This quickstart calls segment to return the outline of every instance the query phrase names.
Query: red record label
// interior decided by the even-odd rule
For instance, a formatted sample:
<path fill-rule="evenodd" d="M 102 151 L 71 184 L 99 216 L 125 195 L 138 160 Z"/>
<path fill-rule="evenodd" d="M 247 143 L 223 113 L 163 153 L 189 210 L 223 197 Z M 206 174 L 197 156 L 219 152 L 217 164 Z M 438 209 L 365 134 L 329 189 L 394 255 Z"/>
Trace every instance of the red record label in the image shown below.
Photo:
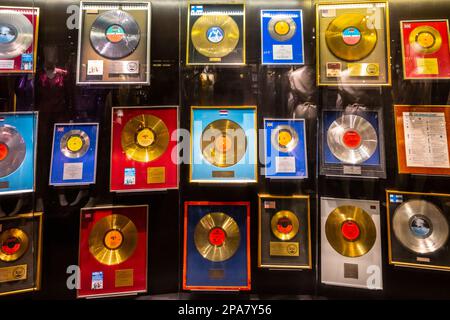
<path fill-rule="evenodd" d="M 342 224 L 341 231 L 344 238 L 349 241 L 354 241 L 358 239 L 360 235 L 360 229 L 357 223 L 349 220 L 350 221 L 346 221 Z"/>
<path fill-rule="evenodd" d="M 20 250 L 21 246 L 21 244 L 20 239 L 19 239 L 15 237 L 10 237 L 3 243 L 2 244 L 1 248 L 4 253 L 8 255 L 11 255 L 16 253 Z"/>

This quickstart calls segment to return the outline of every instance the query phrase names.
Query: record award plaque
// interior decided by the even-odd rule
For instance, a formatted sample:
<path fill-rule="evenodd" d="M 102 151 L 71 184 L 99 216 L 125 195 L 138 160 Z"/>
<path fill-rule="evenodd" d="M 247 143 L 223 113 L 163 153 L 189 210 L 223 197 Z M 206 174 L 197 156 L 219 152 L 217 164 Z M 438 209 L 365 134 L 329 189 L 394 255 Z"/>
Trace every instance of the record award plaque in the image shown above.
<path fill-rule="evenodd" d="M 36 66 L 36 57 L 39 21 L 39 8 L 31 7 L 14 7 L 0 6 L 0 73 L 31 73 L 35 72 Z"/>
<path fill-rule="evenodd" d="M 397 266 L 404 267 L 441 270 L 450 270 L 450 255 L 449 238 L 450 212 L 449 208 L 450 198 L 450 194 L 423 193 L 386 190 L 389 256 L 389 263 Z"/>
<path fill-rule="evenodd" d="M 80 215 L 79 264 L 81 274 L 80 287 L 77 291 L 77 298 L 115 296 L 136 294 L 147 291 L 147 276 L 148 206 L 144 205 L 120 206 L 83 208 Z"/>
<path fill-rule="evenodd" d="M 450 147 L 449 143 L 450 135 L 450 106 L 446 105 L 422 106 L 400 105 L 394 106 L 397 150 L 399 173 L 412 174 L 437 175 L 450 175 Z"/>
<path fill-rule="evenodd" d="M 174 135 L 178 127 L 178 106 L 159 106 L 157 107 L 114 107 L 112 111 L 112 131 L 111 154 L 110 191 L 117 192 L 148 191 L 172 189 L 178 188 L 178 172 L 177 141 Z"/>
<path fill-rule="evenodd" d="M 391 85 L 390 54 L 389 18 L 387 1 L 367 2 L 344 3 L 340 4 L 334 3 L 318 3 L 316 9 L 316 26 L 317 68 L 317 84 L 333 86 L 341 85 L 364 86 L 376 86 Z"/>
<path fill-rule="evenodd" d="M 325 109 L 322 112 L 321 147 L 320 170 L 321 174 L 329 176 L 349 176 L 365 178 L 386 178 L 382 112 L 381 108 L 374 109 L 362 108 L 357 108 L 353 109 L 349 108 L 348 110 Z"/>
<path fill-rule="evenodd" d="M 273 65 L 280 65 L 287 64 L 291 65 L 300 64 L 304 64 L 303 20 L 303 15 L 302 10 L 261 10 L 261 54 L 262 64 Z"/>
<path fill-rule="evenodd" d="M 103 2 L 97 1 L 81 1 L 80 8 L 80 26 L 78 42 L 77 73 L 77 85 L 84 85 L 150 84 L 150 2 L 128 1 L 124 2 L 114 1 Z"/>
<path fill-rule="evenodd" d="M 50 185 L 59 186 L 87 185 L 95 183 L 96 173 L 97 150 L 98 138 L 98 123 L 57 123 L 54 127 L 51 167 L 50 170 Z"/>
<path fill-rule="evenodd" d="M 257 178 L 256 106 L 216 106 L 214 107 L 191 107 L 191 135 L 190 182 L 219 183 L 255 183 Z"/>
<path fill-rule="evenodd" d="M 447 19 L 437 19 L 435 20 L 405 20 L 400 22 L 402 45 L 403 69 L 404 79 L 450 79 L 450 56 L 449 33 L 449 23 Z"/>
<path fill-rule="evenodd" d="M 190 2 L 188 9 L 186 59 L 187 65 L 245 65 L 245 5 L 241 3 L 212 3 Z"/>
<path fill-rule="evenodd" d="M 271 179 L 302 179 L 308 177 L 305 119 L 272 119 L 264 118 L 265 168 L 265 177 Z"/>
<path fill-rule="evenodd" d="M 259 196 L 259 229 L 258 266 L 263 268 L 278 269 L 312 269 L 311 250 L 310 219 L 310 203 L 309 196 L 303 195 L 283 196 L 267 195 L 263 194 Z"/>
<path fill-rule="evenodd" d="M 42 213 L 32 212 L 33 213 L 20 214 L 10 217 L 5 217 L 0 219 L 0 296 L 5 295 L 35 291 L 40 289 L 41 279 L 42 230 Z"/>
<path fill-rule="evenodd" d="M 321 197 L 321 206 L 321 282 L 328 285 L 332 285 L 377 290 L 381 290 L 383 286 L 382 275 L 380 221 L 380 205 L 378 201 L 343 199 L 327 198 Z"/>
<path fill-rule="evenodd" d="M 36 144 L 37 122 L 37 112 L 20 112 L 16 113 L 0 113 L 0 194 L 12 194 L 33 192 L 35 183 L 35 156 Z"/>
<path fill-rule="evenodd" d="M 184 233 L 183 290 L 233 291 L 250 290 L 251 286 L 250 271 L 250 202 L 185 202 Z"/>

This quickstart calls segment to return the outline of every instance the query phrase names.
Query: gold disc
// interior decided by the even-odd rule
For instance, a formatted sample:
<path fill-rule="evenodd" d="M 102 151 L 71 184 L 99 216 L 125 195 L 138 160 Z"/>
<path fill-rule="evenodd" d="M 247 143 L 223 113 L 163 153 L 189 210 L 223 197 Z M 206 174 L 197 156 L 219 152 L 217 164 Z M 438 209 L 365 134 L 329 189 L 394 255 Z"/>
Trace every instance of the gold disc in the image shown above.
<path fill-rule="evenodd" d="M 279 239 L 285 241 L 293 239 L 297 235 L 299 228 L 299 221 L 297 217 L 293 212 L 287 210 L 283 210 L 278 212 L 271 218 L 271 229 L 274 235 Z"/>
<path fill-rule="evenodd" d="M 343 14 L 334 19 L 329 25 L 325 33 L 325 37 L 328 48 L 336 57 L 346 61 L 358 61 L 368 56 L 374 49 L 377 43 L 377 32 L 373 24 L 369 21 L 368 17 L 362 14 L 352 13 Z"/>
<path fill-rule="evenodd" d="M 89 251 L 98 262 L 107 265 L 117 265 L 127 260 L 134 252 L 137 246 L 138 236 L 138 232 L 136 226 L 130 219 L 125 216 L 117 214 L 113 214 L 100 219 L 94 226 L 89 236 Z"/>
<path fill-rule="evenodd" d="M 191 31 L 191 40 L 196 50 L 203 55 L 210 58 L 221 58 L 231 53 L 238 44 L 240 35 L 238 26 L 234 19 L 227 15 L 203 15 L 194 22 Z"/>
<path fill-rule="evenodd" d="M 438 30 L 430 26 L 419 26 L 414 29 L 410 34 L 409 38 L 409 42 L 414 51 L 424 54 L 429 54 L 433 53 L 437 51 L 441 48 L 442 42 L 442 38 Z"/>
<path fill-rule="evenodd" d="M 244 130 L 237 123 L 230 120 L 221 119 L 212 122 L 206 126 L 201 136 L 201 146 L 203 157 L 210 163 L 218 167 L 229 167 L 234 165 L 240 161 L 246 153 L 247 145 L 247 139 Z"/>
<path fill-rule="evenodd" d="M 201 218 L 195 228 L 194 235 L 194 239 L 195 245 L 198 251 L 204 258 L 214 262 L 224 261 L 232 257 L 236 252 L 240 244 L 240 235 L 239 226 L 233 218 L 222 212 L 217 212 L 213 213 L 210 213 Z"/>
<path fill-rule="evenodd" d="M 369 214 L 360 208 L 347 205 L 338 207 L 329 214 L 325 226 L 325 231 L 327 239 L 332 247 L 341 255 L 349 257 L 358 257 L 367 253 L 374 245 L 376 238 L 376 228 L 374 223 Z"/>
<path fill-rule="evenodd" d="M 136 161 L 143 162 L 150 162 L 160 157 L 167 149 L 169 142 L 169 131 L 163 120 L 155 116 L 147 114 L 142 114 L 129 120 L 126 124 L 122 131 L 121 138 L 121 145 L 127 157 Z"/>
<path fill-rule="evenodd" d="M 25 232 L 20 229 L 16 228 L 12 228 L 6 230 L 0 234 L 0 260 L 7 262 L 12 262 L 17 260 L 27 251 L 29 244 L 29 237 Z"/>

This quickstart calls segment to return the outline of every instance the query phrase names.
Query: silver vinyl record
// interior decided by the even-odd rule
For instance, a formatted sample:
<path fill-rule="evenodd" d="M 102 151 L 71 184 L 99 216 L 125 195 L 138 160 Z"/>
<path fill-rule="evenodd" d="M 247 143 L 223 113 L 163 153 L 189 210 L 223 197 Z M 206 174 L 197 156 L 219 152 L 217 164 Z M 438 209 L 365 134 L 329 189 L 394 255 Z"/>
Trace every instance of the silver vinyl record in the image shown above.
<path fill-rule="evenodd" d="M 295 34 L 296 30 L 296 25 L 295 21 L 291 18 L 286 16 L 279 15 L 272 18 L 271 19 L 268 24 L 268 29 L 269 33 L 273 39 L 283 42 L 288 40 L 292 38 Z"/>
<path fill-rule="evenodd" d="M 0 59 L 9 59 L 17 57 L 26 51 L 33 43 L 33 35 L 34 31 L 32 23 L 21 13 L 11 10 L 0 11 Z"/>
<path fill-rule="evenodd" d="M 121 10 L 110 10 L 99 15 L 95 20 L 92 25 L 90 33 L 90 40 L 93 47 L 97 53 L 106 58 L 111 59 L 120 59 L 129 55 L 134 52 L 138 45 L 140 40 L 140 28 L 133 16 L 126 12 Z"/>
<path fill-rule="evenodd" d="M 436 205 L 424 200 L 411 200 L 404 203 L 395 210 L 392 222 L 394 233 L 397 239 L 401 242 L 403 246 L 416 253 L 423 254 L 431 253 L 436 251 L 446 244 L 449 234 L 449 226 L 447 220 L 441 211 Z"/>
<path fill-rule="evenodd" d="M 332 154 L 342 162 L 350 164 L 360 164 L 366 161 L 373 155 L 377 148 L 378 142 L 377 132 L 376 131 L 369 121 L 358 115 L 343 115 L 343 116 L 335 120 L 330 126 L 327 132 L 327 142 Z"/>
<path fill-rule="evenodd" d="M 299 140 L 297 132 L 289 125 L 279 125 L 272 131 L 271 136 L 271 140 L 272 146 L 276 149 L 281 152 L 290 152 L 296 148 Z"/>
<path fill-rule="evenodd" d="M 90 146 L 90 139 L 88 135 L 84 131 L 80 130 L 71 130 L 64 134 L 60 141 L 60 150 L 66 157 L 71 158 L 79 158 L 83 156 L 88 150 Z"/>
<path fill-rule="evenodd" d="M 17 130 L 13 127 L 8 125 L 0 126 L 0 177 L 5 177 L 16 171 L 20 167 L 23 162 L 25 158 L 26 152 L 26 148 L 25 143 L 23 138 Z"/>

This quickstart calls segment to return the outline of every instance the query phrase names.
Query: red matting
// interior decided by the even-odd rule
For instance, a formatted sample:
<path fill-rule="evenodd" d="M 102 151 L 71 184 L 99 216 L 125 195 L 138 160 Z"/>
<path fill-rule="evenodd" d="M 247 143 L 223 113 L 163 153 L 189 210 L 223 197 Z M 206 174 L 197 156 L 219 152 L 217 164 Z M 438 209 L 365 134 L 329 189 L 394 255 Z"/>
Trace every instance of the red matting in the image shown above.
<path fill-rule="evenodd" d="M 27 50 L 22 53 L 25 54 L 32 54 L 33 58 L 33 64 L 30 70 L 21 70 L 22 60 L 22 54 L 14 58 L 0 59 L 2 61 L 0 64 L 0 73 L 34 73 L 36 69 L 36 60 L 37 44 L 39 24 L 39 8 L 25 7 L 12 7 L 0 6 L 0 11 L 15 11 L 22 14 L 30 21 L 33 26 L 33 41 Z M 6 68 L 2 66 L 7 65 L 9 61 L 13 61 L 14 65 L 13 68 Z"/>
<path fill-rule="evenodd" d="M 80 271 L 80 288 L 77 292 L 77 298 L 99 296 L 122 295 L 143 292 L 147 292 L 147 236 L 148 208 L 145 204 L 138 206 L 126 206 L 108 207 L 90 208 L 82 209 L 80 219 L 79 263 Z M 119 214 L 128 217 L 135 225 L 138 231 L 138 236 L 137 245 L 133 254 L 126 260 L 119 264 L 110 266 L 103 264 L 96 260 L 89 250 L 89 236 L 93 227 L 100 219 L 115 214 Z M 132 270 L 133 285 L 116 287 L 116 271 L 120 270 Z M 103 289 L 92 289 L 92 272 L 103 272 Z"/>
<path fill-rule="evenodd" d="M 406 79 L 450 79 L 450 54 L 448 20 L 419 20 L 417 21 L 401 21 L 400 25 L 402 38 L 403 63 L 404 77 Z M 439 51 L 427 54 L 415 51 L 410 42 L 409 38 L 414 29 L 422 26 L 428 26 L 433 28 L 439 32 L 442 41 Z M 418 62 L 421 59 L 427 59 L 425 64 L 429 66 L 424 68 L 431 70 L 437 68 L 432 74 L 425 74 L 420 72 L 420 68 Z"/>
<path fill-rule="evenodd" d="M 162 120 L 168 129 L 170 138 L 174 132 L 178 127 L 178 107 L 143 107 L 133 108 L 135 107 L 122 108 L 117 107 L 113 108 L 112 119 L 111 167 L 110 178 L 110 190 L 118 192 L 160 190 L 178 188 L 178 165 L 172 159 L 172 153 L 175 153 L 177 146 L 177 141 L 170 139 L 169 144 L 166 151 L 158 158 L 149 162 L 139 162 L 127 157 L 121 145 L 121 137 L 122 131 L 128 121 L 134 117 L 144 114 L 152 115 Z M 148 183 L 147 176 L 148 168 L 161 168 L 163 167 L 165 171 L 165 183 Z M 135 169 L 135 184 L 129 185 L 124 183 L 126 169 Z"/>

